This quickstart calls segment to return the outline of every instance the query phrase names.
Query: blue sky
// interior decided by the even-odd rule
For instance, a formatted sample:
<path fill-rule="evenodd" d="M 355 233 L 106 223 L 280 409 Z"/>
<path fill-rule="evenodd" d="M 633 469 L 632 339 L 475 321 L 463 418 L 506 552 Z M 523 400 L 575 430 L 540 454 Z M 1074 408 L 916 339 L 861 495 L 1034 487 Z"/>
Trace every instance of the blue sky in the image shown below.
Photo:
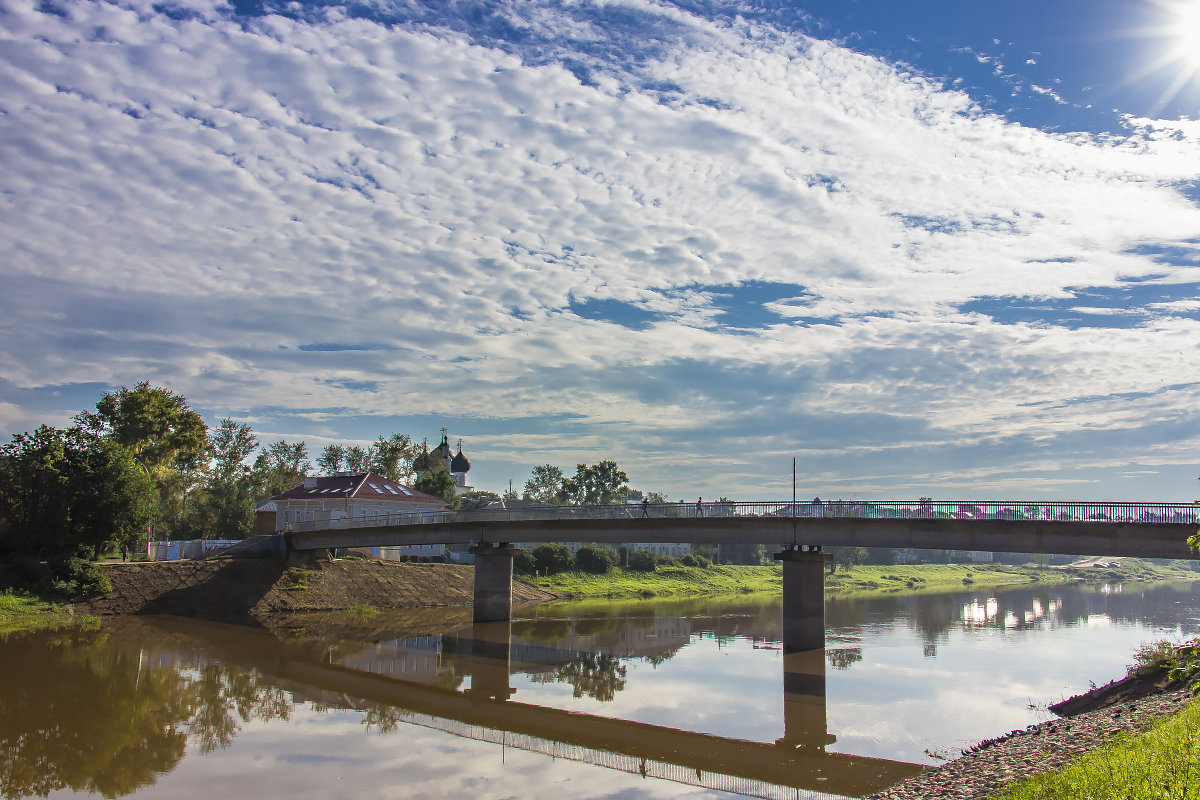
<path fill-rule="evenodd" d="M 184 394 L 211 425 L 225 415 L 251 424 L 263 440 L 305 438 L 314 455 L 328 442 L 361 443 L 394 431 L 433 439 L 444 425 L 472 458 L 474 484 L 496 490 L 523 483 L 533 465 L 619 460 L 635 486 L 679 497 L 786 497 L 795 455 L 801 494 L 828 497 L 1016 497 L 1196 500 L 1200 491 L 1200 3 L 1168 0 L 1031 3 L 754 2 L 619 0 L 600 2 L 277 2 L 0 0 L 0 432 L 64 423 L 108 389 L 146 379 Z"/>

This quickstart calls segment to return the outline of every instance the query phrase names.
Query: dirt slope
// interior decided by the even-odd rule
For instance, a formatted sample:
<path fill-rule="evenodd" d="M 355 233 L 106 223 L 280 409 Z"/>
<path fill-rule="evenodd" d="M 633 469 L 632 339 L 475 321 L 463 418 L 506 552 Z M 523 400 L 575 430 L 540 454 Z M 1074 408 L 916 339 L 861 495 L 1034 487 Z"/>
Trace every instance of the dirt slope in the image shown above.
<path fill-rule="evenodd" d="M 217 558 L 198 561 L 118 563 L 101 565 L 113 584 L 113 591 L 76 604 L 78 612 L 102 615 L 125 614 L 168 614 L 223 619 L 270 613 L 339 610 L 366 603 L 380 609 L 472 605 L 473 567 L 447 564 L 413 564 L 358 558 L 319 562 L 301 570 L 289 569 L 269 558 Z M 513 581 L 513 605 L 521 605 L 554 599 L 556 595 Z"/>

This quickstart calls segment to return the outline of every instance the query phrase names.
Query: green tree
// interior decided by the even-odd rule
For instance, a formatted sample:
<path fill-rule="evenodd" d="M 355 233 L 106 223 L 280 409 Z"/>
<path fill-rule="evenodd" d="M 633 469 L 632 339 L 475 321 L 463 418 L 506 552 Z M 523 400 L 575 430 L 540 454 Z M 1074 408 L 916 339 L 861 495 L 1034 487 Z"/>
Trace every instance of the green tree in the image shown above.
<path fill-rule="evenodd" d="M 829 563 L 830 574 L 834 573 L 839 566 L 847 572 L 851 567 L 863 563 L 868 555 L 867 549 L 860 547 L 839 547 L 829 548 L 832 559 Z"/>
<path fill-rule="evenodd" d="M 409 436 L 402 434 L 394 433 L 389 437 L 380 436 L 370 446 L 367 452 L 367 469 L 390 480 L 407 483 L 414 477 L 414 462 L 420 452 Z"/>
<path fill-rule="evenodd" d="M 564 480 L 557 497 L 562 502 L 577 505 L 605 505 L 620 502 L 629 491 L 628 476 L 620 469 L 615 461 L 605 460 L 593 465 L 578 464 L 575 476 Z"/>
<path fill-rule="evenodd" d="M 210 453 L 211 463 L 199 505 L 203 533 L 206 538 L 239 539 L 249 535 L 254 523 L 254 493 L 253 476 L 247 460 L 258 447 L 257 439 L 249 425 L 236 423 L 231 419 L 223 418 L 210 437 Z"/>
<path fill-rule="evenodd" d="M 544 575 L 553 574 L 570 570 L 574 563 L 570 549 L 565 545 L 554 543 L 546 543 L 533 548 L 532 555 L 535 562 L 535 566 L 539 573 Z"/>
<path fill-rule="evenodd" d="M 321 455 L 317 460 L 317 466 L 320 473 L 326 475 L 332 475 L 340 471 L 343 462 L 345 458 L 345 448 L 337 444 L 330 444 L 325 447 Z"/>
<path fill-rule="evenodd" d="M 525 483 L 523 498 L 527 500 L 551 504 L 559 503 L 558 497 L 563 485 L 564 477 L 562 470 L 556 466 L 547 464 L 534 467 L 530 477 Z"/>
<path fill-rule="evenodd" d="M 453 477 L 444 469 L 430 469 L 421 474 L 413 484 L 413 489 L 439 498 L 446 502 L 451 509 L 457 509 L 461 502 Z"/>
<path fill-rule="evenodd" d="M 2 540 L 11 551 L 61 559 L 78 556 L 91 559 L 122 546 L 135 544 L 145 531 L 149 518 L 149 480 L 124 447 L 78 427 L 62 430 L 41 426 L 35 432 L 13 435 L 11 442 L 0 449 L 0 515 L 7 523 Z"/>
<path fill-rule="evenodd" d="M 256 489 L 255 496 L 259 498 L 271 497 L 289 490 L 302 483 L 311 467 L 307 453 L 307 444 L 303 441 L 292 443 L 280 440 L 266 447 L 255 460 L 252 472 Z"/>
<path fill-rule="evenodd" d="M 611 548 L 582 545 L 577 550 L 575 556 L 575 563 L 581 571 L 593 574 L 604 574 L 619 562 L 619 555 L 617 551 Z"/>
<path fill-rule="evenodd" d="M 346 448 L 345 455 L 346 469 L 350 472 L 365 472 L 368 468 L 368 451 L 358 445 L 354 445 Z"/>
<path fill-rule="evenodd" d="M 636 571 L 651 572 L 656 571 L 657 561 L 656 557 L 650 550 L 640 549 L 628 553 L 628 564 L 629 568 Z"/>
<path fill-rule="evenodd" d="M 200 415 L 189 407 L 185 398 L 162 387 L 151 387 L 146 380 L 130 388 L 122 387 L 114 392 L 104 394 L 97 403 L 95 413 L 83 412 L 76 416 L 76 422 L 82 427 L 124 447 L 147 468 L 152 478 L 156 500 L 154 510 L 155 518 L 166 523 L 168 537 L 182 535 L 187 524 L 187 500 L 203 469 L 207 446 L 207 429 Z"/>

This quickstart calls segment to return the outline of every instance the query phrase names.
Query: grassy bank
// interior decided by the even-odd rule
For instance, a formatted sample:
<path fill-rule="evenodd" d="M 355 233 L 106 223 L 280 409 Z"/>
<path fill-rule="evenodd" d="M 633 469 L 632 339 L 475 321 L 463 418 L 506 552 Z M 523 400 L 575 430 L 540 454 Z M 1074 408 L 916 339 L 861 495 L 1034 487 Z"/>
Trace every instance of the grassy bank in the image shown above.
<path fill-rule="evenodd" d="M 1144 733 L 1116 738 L 1113 742 L 1056 771 L 1040 774 L 1014 784 L 995 796 L 1000 800 L 1049 800 L 1061 798 L 1092 798 L 1096 800 L 1158 800 L 1165 797 L 1174 800 L 1199 800 L 1200 794 L 1200 701 L 1193 701 L 1181 712 L 1156 722 Z"/>
<path fill-rule="evenodd" d="M 0 635 L 36 630 L 62 628 L 78 624 L 79 620 L 72 614 L 68 606 L 44 600 L 28 594 L 5 592 L 0 594 Z"/>
<path fill-rule="evenodd" d="M 826 576 L 826 594 L 832 597 L 854 597 L 906 593 L 940 593 L 972 588 L 992 588 L 1035 582 L 1050 585 L 1079 581 L 1096 582 L 1118 582 L 1160 580 L 1200 580 L 1200 574 L 1183 567 L 1164 566 L 1126 558 L 1126 565 L 1119 569 L 1063 570 L 1045 567 L 980 564 L 858 566 Z M 760 566 L 726 565 L 706 568 L 666 566 L 650 573 L 617 568 L 602 576 L 579 573 L 566 573 L 538 578 L 525 578 L 530 584 L 575 599 L 608 599 L 743 594 L 781 591 L 781 565 Z"/>

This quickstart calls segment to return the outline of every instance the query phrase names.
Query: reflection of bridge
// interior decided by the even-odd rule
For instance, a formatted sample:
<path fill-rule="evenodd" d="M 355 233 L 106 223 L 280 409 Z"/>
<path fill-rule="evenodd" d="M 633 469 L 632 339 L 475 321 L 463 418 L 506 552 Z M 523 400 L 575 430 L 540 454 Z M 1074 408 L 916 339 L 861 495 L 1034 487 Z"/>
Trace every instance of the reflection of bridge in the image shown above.
<path fill-rule="evenodd" d="M 455 734 L 645 775 L 759 797 L 794 796 L 791 790 L 858 797 L 876 792 L 925 770 L 919 765 L 876 758 L 826 753 L 824 748 L 835 739 L 827 731 L 824 650 L 814 650 L 784 658 L 784 736 L 775 743 L 760 743 L 686 731 L 651 724 L 596 716 L 512 701 L 510 622 L 478 624 L 454 637 L 464 668 L 471 678 L 471 689 L 461 692 L 300 657 L 273 637 L 253 629 L 180 619 L 155 619 L 153 623 L 204 638 L 214 656 L 227 663 L 239 663 L 321 693 L 331 704 L 361 708 L 361 700 L 396 709 L 396 718 Z M 785 796 L 778 788 L 791 787 Z"/>
<path fill-rule="evenodd" d="M 600 543 L 659 542 L 791 544 L 775 556 L 783 562 L 784 649 L 787 653 L 824 647 L 822 545 L 1184 558 L 1192 556 L 1185 540 L 1200 519 L 1200 505 L 1158 503 L 1065 503 L 973 501 L 882 501 L 813 503 L 715 503 L 566 507 L 446 514 L 435 519 L 382 517 L 321 522 L 322 529 L 291 530 L 283 536 L 290 553 L 347 547 L 472 543 L 475 556 L 474 619 L 479 622 L 511 619 L 512 542 L 582 541 Z"/>

